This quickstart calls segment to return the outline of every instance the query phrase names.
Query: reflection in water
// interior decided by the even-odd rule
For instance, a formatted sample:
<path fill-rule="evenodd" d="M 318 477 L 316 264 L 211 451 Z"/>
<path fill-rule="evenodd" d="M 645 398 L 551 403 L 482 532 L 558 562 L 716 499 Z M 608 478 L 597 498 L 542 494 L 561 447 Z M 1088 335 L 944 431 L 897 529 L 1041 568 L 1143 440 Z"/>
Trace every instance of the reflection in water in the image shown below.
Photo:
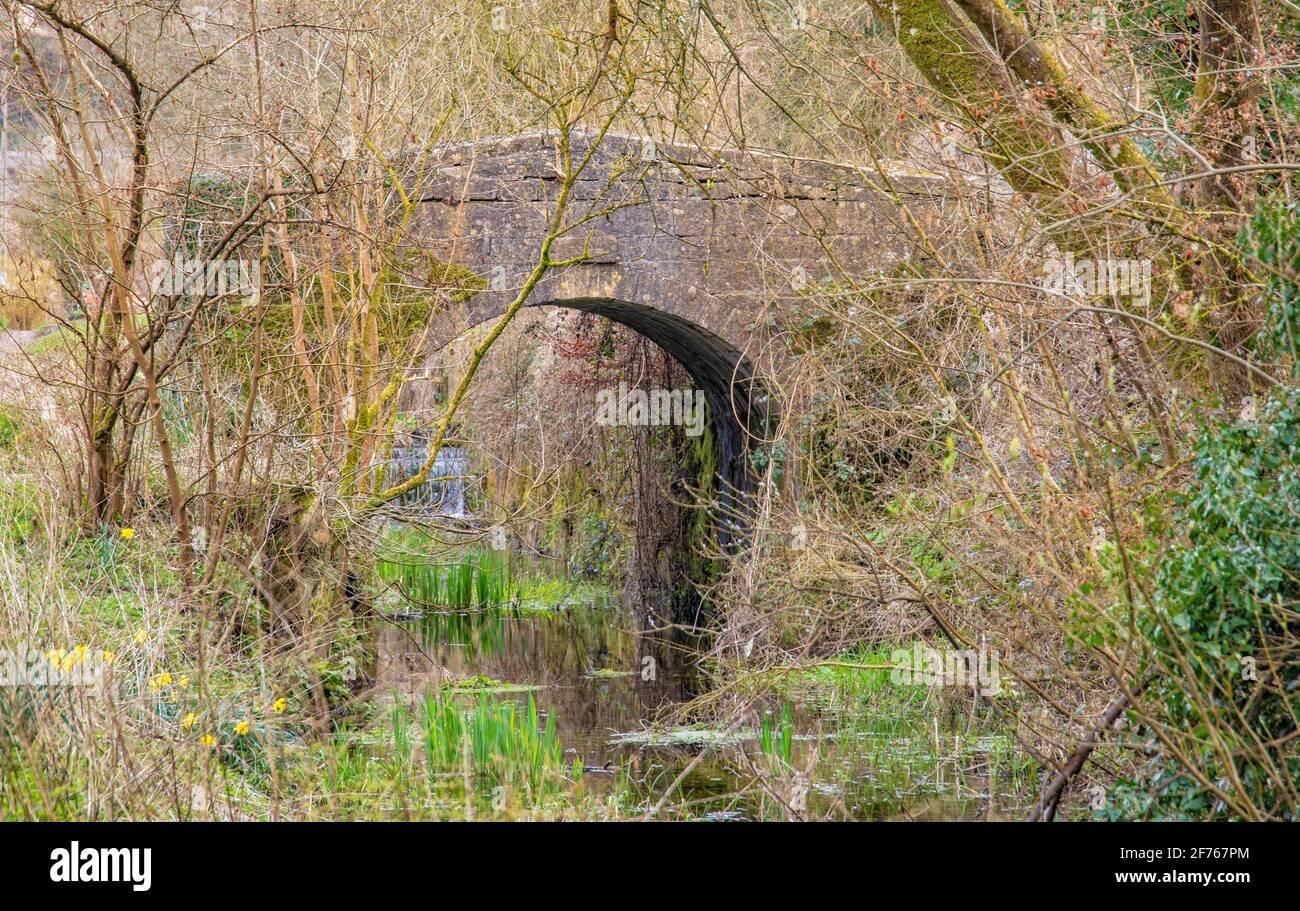
<path fill-rule="evenodd" d="M 711 748 L 683 780 L 669 807 L 689 807 L 689 815 L 721 819 L 781 818 L 790 806 L 806 807 L 807 815 L 870 819 L 915 815 L 944 818 L 992 815 L 1023 800 L 1007 738 L 975 735 L 965 718 L 942 716 L 938 706 L 918 719 L 843 712 L 844 706 L 801 704 L 798 695 L 787 709 L 791 727 L 787 756 L 779 763 L 758 749 L 757 730 L 742 727 L 731 737 L 716 731 L 677 731 L 667 739 L 647 735 L 648 728 L 671 710 L 701 693 L 705 685 L 682 633 L 640 632 L 630 612 L 599 598 L 595 603 L 546 611 L 511 607 L 426 614 L 417 620 L 387 625 L 380 637 L 380 687 L 411 700 L 434 688 L 485 678 L 526 688 L 494 692 L 493 700 L 516 699 L 522 710 L 531 693 L 543 718 L 553 717 L 567 763 L 598 769 L 612 762 L 619 775 L 585 774 L 582 786 L 590 793 L 607 795 L 616 788 L 630 791 L 633 808 L 650 806 L 707 743 Z M 467 710 L 475 707 L 477 695 L 454 696 Z M 783 707 L 774 702 L 759 710 L 775 713 Z"/>
<path fill-rule="evenodd" d="M 416 621 L 389 626 L 380 638 L 382 687 L 414 695 L 447 682 L 480 676 L 531 687 L 540 711 L 555 715 L 558 732 L 571 757 L 576 756 L 586 765 L 623 764 L 635 749 L 613 745 L 614 734 L 642 728 L 662 711 L 696 696 L 689 644 L 680 635 L 637 633 L 627 612 L 608 606 L 563 609 L 553 613 L 506 608 L 464 612 L 431 613 Z M 526 693 L 513 693 L 501 697 L 526 699 Z"/>

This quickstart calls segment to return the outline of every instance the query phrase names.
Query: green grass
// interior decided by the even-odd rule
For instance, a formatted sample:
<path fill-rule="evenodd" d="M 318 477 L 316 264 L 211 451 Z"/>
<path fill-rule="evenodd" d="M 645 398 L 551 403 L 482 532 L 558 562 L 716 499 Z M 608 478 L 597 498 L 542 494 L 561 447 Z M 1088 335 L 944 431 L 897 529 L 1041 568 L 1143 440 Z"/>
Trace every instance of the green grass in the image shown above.
<path fill-rule="evenodd" d="M 840 705 L 871 702 L 882 699 L 890 701 L 892 710 L 897 711 L 919 707 L 924 701 L 924 690 L 920 688 L 891 686 L 891 669 L 868 666 L 891 664 L 894 650 L 902 650 L 904 646 L 867 647 L 861 646 L 791 674 L 776 683 L 776 689 L 784 695 L 797 697 L 803 703 L 836 703 Z"/>
<path fill-rule="evenodd" d="M 566 578 L 555 578 L 544 575 L 534 575 L 519 581 L 519 601 L 522 610 L 545 613 L 576 607 L 601 607 L 609 604 L 610 594 L 606 587 L 589 581 Z"/>
<path fill-rule="evenodd" d="M 760 713 L 757 736 L 760 752 L 787 767 L 801 763 L 801 742 L 813 738 L 822 752 L 823 768 L 831 771 L 831 782 L 859 818 L 887 819 L 912 811 L 949 818 L 970 817 L 981 811 L 1001 818 L 1018 816 L 1037 793 L 1036 765 L 1017 745 L 1005 723 L 983 706 L 975 706 L 931 686 L 894 683 L 891 668 L 870 665 L 892 665 L 895 651 L 910 651 L 911 642 L 880 646 L 861 646 L 774 680 L 774 692 L 781 700 L 780 709 Z M 801 724 L 815 722 L 815 729 L 801 734 L 792 720 Z"/>
<path fill-rule="evenodd" d="M 22 421 L 20 412 L 10 406 L 0 404 L 0 449 L 6 449 L 12 447 L 16 442 L 22 430 Z"/>
<path fill-rule="evenodd" d="M 33 357 L 37 357 L 52 353 L 60 353 L 66 350 L 73 352 L 75 358 L 80 352 L 79 340 L 84 326 L 84 320 L 79 319 L 66 326 L 62 326 L 30 342 L 25 348 L 27 355 Z"/>
<path fill-rule="evenodd" d="M 44 525 L 40 503 L 36 492 L 30 484 L 6 480 L 0 480 L 0 542 L 18 548 L 24 547 L 28 542 L 36 540 Z"/>

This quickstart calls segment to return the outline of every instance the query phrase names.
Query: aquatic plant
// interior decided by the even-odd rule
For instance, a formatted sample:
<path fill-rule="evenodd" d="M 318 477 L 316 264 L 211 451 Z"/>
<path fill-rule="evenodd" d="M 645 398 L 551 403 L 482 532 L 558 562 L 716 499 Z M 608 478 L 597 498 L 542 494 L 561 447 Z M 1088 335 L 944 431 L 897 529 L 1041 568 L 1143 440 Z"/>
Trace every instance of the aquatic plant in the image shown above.
<path fill-rule="evenodd" d="M 564 780 L 563 750 L 556 734 L 554 715 L 548 714 L 543 725 L 534 699 L 530 694 L 524 710 L 513 700 L 492 702 L 482 693 L 473 709 L 465 709 L 443 694 L 430 693 L 421 706 L 420 721 L 422 725 L 426 760 L 431 774 L 467 771 L 477 780 L 490 786 L 511 786 L 522 789 L 535 800 Z"/>
<path fill-rule="evenodd" d="M 759 743 L 761 750 L 765 755 L 779 759 L 787 765 L 791 764 L 793 736 L 792 711 L 789 702 L 782 703 L 779 720 L 773 718 L 772 713 L 764 712 L 760 718 Z"/>
<path fill-rule="evenodd" d="M 451 560 L 440 560 L 390 549 L 377 560 L 377 572 L 383 581 L 393 584 L 405 600 L 419 606 L 466 610 L 499 606 L 517 600 L 519 590 L 508 558 L 492 552 L 469 552 Z"/>

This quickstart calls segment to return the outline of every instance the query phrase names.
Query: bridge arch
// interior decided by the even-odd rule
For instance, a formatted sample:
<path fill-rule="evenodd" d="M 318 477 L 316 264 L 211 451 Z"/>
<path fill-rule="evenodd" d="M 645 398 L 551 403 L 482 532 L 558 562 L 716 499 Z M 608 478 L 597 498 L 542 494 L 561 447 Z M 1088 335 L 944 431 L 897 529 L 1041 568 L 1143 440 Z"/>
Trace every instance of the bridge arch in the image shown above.
<path fill-rule="evenodd" d="M 555 299 L 530 299 L 528 307 L 556 307 L 600 315 L 629 328 L 648 339 L 673 357 L 686 371 L 705 396 L 718 453 L 721 499 L 725 509 L 733 504 L 735 494 L 744 494 L 751 486 L 747 467 L 749 442 L 764 435 L 768 415 L 766 395 L 749 357 L 731 343 L 698 324 L 660 308 L 634 302 L 600 297 L 568 297 Z M 473 321 L 464 331 L 498 318 L 502 313 L 471 314 L 466 318 Z"/>
<path fill-rule="evenodd" d="M 714 422 L 724 488 L 747 489 L 746 430 L 760 430 L 766 413 L 757 361 L 772 328 L 781 326 L 816 283 L 893 267 L 912 258 L 914 225 L 903 222 L 896 201 L 900 194 L 910 196 L 913 217 L 938 227 L 940 187 L 931 179 L 895 174 L 886 190 L 860 169 L 757 152 L 656 144 L 639 136 L 605 135 L 573 188 L 565 224 L 577 225 L 554 242 L 552 260 L 582 260 L 550 271 L 536 284 L 525 306 L 557 306 L 599 314 L 641 333 L 677 359 L 706 394 Z M 417 210 L 404 242 L 477 273 L 486 287 L 433 315 L 427 336 L 430 359 L 453 338 L 504 313 L 535 266 L 552 217 L 561 182 L 557 133 L 542 132 L 436 146 L 420 168 Z M 571 160 L 581 160 L 597 139 L 591 133 L 570 133 Z"/>

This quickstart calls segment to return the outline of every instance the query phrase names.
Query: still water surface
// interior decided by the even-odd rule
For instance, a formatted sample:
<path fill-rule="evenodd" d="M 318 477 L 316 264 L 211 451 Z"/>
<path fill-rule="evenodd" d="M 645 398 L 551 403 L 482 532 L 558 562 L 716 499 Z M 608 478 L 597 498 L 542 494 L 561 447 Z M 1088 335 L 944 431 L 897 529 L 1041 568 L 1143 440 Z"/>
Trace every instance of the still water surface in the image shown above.
<path fill-rule="evenodd" d="M 760 704 L 754 715 L 767 714 L 778 734 L 784 717 L 791 731 L 788 763 L 777 762 L 761 750 L 758 724 L 751 720 L 723 730 L 696 724 L 682 727 L 678 708 L 708 690 L 689 643 L 680 636 L 641 632 L 632 614 L 603 596 L 589 594 L 550 605 L 514 605 L 471 611 L 424 611 L 418 619 L 387 624 L 380 636 L 380 685 L 398 698 L 412 701 L 439 687 L 479 676 L 528 688 L 491 693 L 492 700 L 516 700 L 522 707 L 532 695 L 543 719 L 552 717 L 567 760 L 589 768 L 581 784 L 590 794 L 628 789 L 638 809 L 655 804 L 681 771 L 696 761 L 666 805 L 665 815 L 710 819 L 787 818 L 787 806 L 807 807 L 801 815 L 840 819 L 982 818 L 1012 815 L 1026 802 L 1029 783 L 1006 736 L 986 733 L 933 698 L 933 710 L 899 716 L 840 703 L 832 693 L 789 690 Z M 468 694 L 455 698 L 471 711 L 479 697 Z"/>

